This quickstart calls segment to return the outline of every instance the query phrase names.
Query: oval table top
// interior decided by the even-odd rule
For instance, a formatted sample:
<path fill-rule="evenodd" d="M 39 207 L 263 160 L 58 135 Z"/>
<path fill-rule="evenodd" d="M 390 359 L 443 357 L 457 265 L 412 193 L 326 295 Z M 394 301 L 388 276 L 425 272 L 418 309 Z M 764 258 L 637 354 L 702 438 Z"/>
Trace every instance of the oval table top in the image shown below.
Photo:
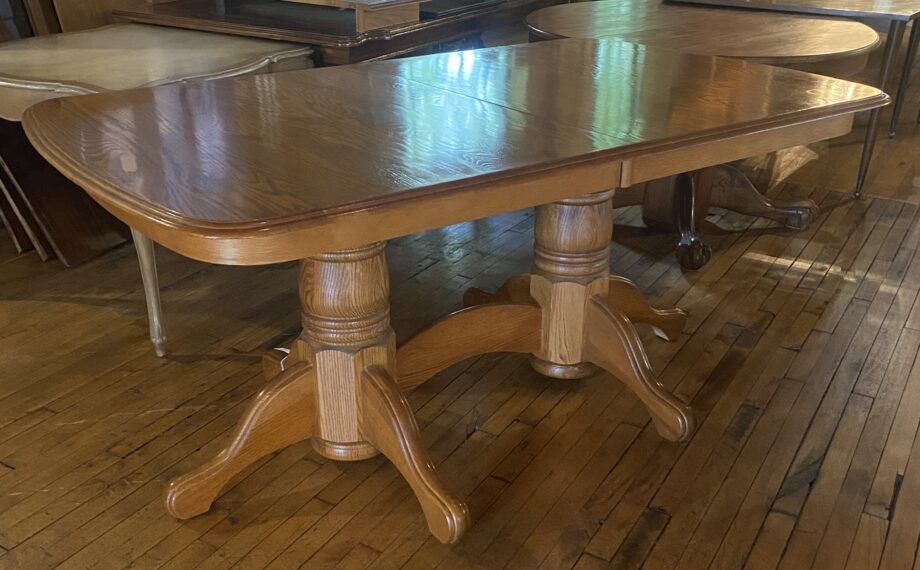
<path fill-rule="evenodd" d="M 283 61 L 306 60 L 313 51 L 306 45 L 139 24 L 116 24 L 84 31 L 34 37 L 0 44 L 0 118 L 13 121 L 20 120 L 22 112 L 31 105 L 49 98 L 153 86 L 198 79 L 211 79 L 249 73 Z M 309 65 L 291 66 L 300 69 Z"/>
<path fill-rule="evenodd" d="M 570 37 L 585 38 L 611 38 L 703 55 L 730 57 L 771 64 L 795 64 L 845 58 L 867 53 L 879 45 L 879 36 L 874 30 L 862 23 L 844 20 L 777 13 L 681 5 L 644 0 L 603 0 L 557 5 L 538 10 L 527 16 L 526 23 L 533 34 L 546 39 Z"/>

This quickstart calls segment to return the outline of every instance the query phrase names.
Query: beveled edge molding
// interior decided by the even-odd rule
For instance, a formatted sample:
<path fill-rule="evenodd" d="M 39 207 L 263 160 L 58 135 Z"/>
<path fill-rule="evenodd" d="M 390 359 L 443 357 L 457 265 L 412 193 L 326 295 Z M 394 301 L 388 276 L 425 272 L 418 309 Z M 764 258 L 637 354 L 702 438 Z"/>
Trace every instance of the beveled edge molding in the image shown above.
<path fill-rule="evenodd" d="M 190 258 L 215 264 L 258 265 L 298 260 L 332 250 L 340 250 L 485 217 L 510 210 L 531 207 L 581 195 L 630 185 L 643 181 L 635 176 L 637 163 L 658 164 L 658 171 L 645 174 L 647 179 L 670 175 L 678 159 L 696 164 L 696 169 L 725 162 L 726 156 L 706 158 L 699 149 L 738 145 L 741 138 L 758 144 L 755 152 L 743 153 L 745 157 L 789 146 L 787 141 L 773 142 L 780 134 L 801 127 L 812 129 L 823 122 L 852 125 L 853 113 L 888 105 L 890 97 L 878 89 L 874 96 L 837 106 L 834 113 L 814 109 L 737 127 L 730 130 L 680 137 L 668 141 L 633 145 L 559 163 L 466 180 L 459 184 L 449 182 L 412 192 L 404 192 L 384 203 L 343 206 L 339 212 L 316 212 L 305 218 L 275 220 L 234 225 L 187 219 L 130 196 L 110 182 L 90 173 L 45 135 L 42 123 L 33 118 L 38 108 L 61 103 L 52 98 L 27 110 L 22 118 L 26 134 L 40 154 L 70 180 L 83 188 L 107 210 L 160 244 Z M 470 193 L 482 193 L 481 199 L 471 199 Z M 691 161 L 680 155 L 682 151 L 695 158 Z"/>

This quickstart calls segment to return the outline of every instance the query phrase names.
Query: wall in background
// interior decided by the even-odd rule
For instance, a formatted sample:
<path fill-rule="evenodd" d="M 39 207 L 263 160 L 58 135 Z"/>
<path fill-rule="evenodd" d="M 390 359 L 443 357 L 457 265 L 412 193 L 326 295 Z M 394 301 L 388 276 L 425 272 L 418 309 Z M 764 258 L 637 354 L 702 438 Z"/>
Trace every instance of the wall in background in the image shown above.
<path fill-rule="evenodd" d="M 19 38 L 31 36 L 32 32 L 23 0 L 0 0 L 0 18 L 15 38 Z"/>

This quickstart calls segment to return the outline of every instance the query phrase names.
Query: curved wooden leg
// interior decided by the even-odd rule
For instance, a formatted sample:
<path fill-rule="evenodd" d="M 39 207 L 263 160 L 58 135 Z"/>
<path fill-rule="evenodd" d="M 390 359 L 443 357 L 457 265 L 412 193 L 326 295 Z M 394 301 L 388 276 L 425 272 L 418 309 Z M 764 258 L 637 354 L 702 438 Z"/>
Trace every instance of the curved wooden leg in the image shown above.
<path fill-rule="evenodd" d="M 258 394 L 237 426 L 231 443 L 215 458 L 201 467 L 170 482 L 166 492 L 165 503 L 169 513 L 180 519 L 187 519 L 207 512 L 216 498 L 231 479 L 247 467 L 264 456 L 313 436 L 315 417 L 315 402 L 314 395 L 315 373 L 309 363 L 299 362 L 283 372 Z"/>
<path fill-rule="evenodd" d="M 790 201 L 770 200 L 760 193 L 747 176 L 735 167 L 730 165 L 721 165 L 713 168 L 713 184 L 711 198 L 712 205 L 749 215 L 771 219 L 792 230 L 806 230 L 817 215 L 819 208 L 813 200 Z"/>
<path fill-rule="evenodd" d="M 542 311 L 538 306 L 517 304 L 487 304 L 472 307 L 456 312 L 440 320 L 399 347 L 396 355 L 398 384 L 402 391 L 407 392 L 422 384 L 438 372 L 462 360 L 478 355 L 493 352 L 533 353 L 540 349 Z"/>
<path fill-rule="evenodd" d="M 409 484 L 419 501 L 426 518 L 431 533 L 442 543 L 455 543 L 471 523 L 468 507 L 445 488 L 428 456 L 422 441 L 414 416 L 408 403 L 393 379 L 381 366 L 370 366 L 363 372 L 358 399 L 358 420 L 360 433 L 392 462 Z"/>
<path fill-rule="evenodd" d="M 610 308 L 621 313 L 633 323 L 641 322 L 650 325 L 659 337 L 669 341 L 674 341 L 679 337 L 685 326 L 688 316 L 686 311 L 679 309 L 657 309 L 652 307 L 635 284 L 629 279 L 618 276 L 610 276 L 607 301 Z"/>
<path fill-rule="evenodd" d="M 585 338 L 583 352 L 587 360 L 608 371 L 633 391 L 646 406 L 660 435 L 670 441 L 684 441 L 692 434 L 694 422 L 691 410 L 661 386 L 654 375 L 639 337 L 631 322 L 621 313 L 610 308 L 602 297 L 594 297 L 587 305 Z"/>
<path fill-rule="evenodd" d="M 478 288 L 470 288 L 464 293 L 463 304 L 467 307 L 491 303 L 508 303 L 537 305 L 530 293 L 531 274 L 527 273 L 513 275 L 497 290 L 493 294 Z"/>
<path fill-rule="evenodd" d="M 149 325 L 149 334 L 154 347 L 155 354 L 160 358 L 166 355 L 166 336 L 162 313 L 155 255 L 155 247 L 153 242 L 143 234 L 131 228 L 131 232 L 138 257 L 145 294 Z"/>

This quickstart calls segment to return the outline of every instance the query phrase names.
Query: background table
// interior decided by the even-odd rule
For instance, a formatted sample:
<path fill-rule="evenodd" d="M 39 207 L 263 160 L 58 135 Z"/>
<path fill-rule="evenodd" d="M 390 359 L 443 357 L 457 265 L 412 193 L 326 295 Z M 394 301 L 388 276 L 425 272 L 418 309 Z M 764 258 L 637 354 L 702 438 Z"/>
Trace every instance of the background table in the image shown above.
<path fill-rule="evenodd" d="M 270 382 L 251 403 L 227 448 L 206 465 L 172 481 L 165 497 L 168 511 L 183 519 L 203 513 L 232 478 L 264 456 L 307 438 L 323 457 L 354 461 L 383 453 L 403 475 L 418 498 L 432 534 L 443 542 L 457 542 L 472 520 L 465 504 L 444 486 L 430 461 L 405 394 L 445 367 L 487 351 L 532 353 L 540 370 L 555 377 L 579 377 L 593 364 L 609 371 L 642 401 L 663 438 L 685 440 L 693 430 L 693 412 L 658 383 L 632 322 L 639 320 L 670 331 L 633 285 L 609 275 L 613 188 L 790 145 L 842 135 L 852 127 L 854 113 L 886 103 L 888 97 L 874 88 L 810 74 L 617 42 L 566 40 L 350 66 L 48 101 L 27 111 L 25 122 L 31 140 L 50 161 L 125 221 L 185 255 L 213 263 L 262 264 L 299 259 L 303 331 L 287 354 L 277 353 L 265 363 Z M 528 296 L 474 306 L 447 317 L 397 349 L 389 318 L 389 284 L 383 243 L 390 238 L 537 205 L 534 262 Z"/>
<path fill-rule="evenodd" d="M 591 38 L 609 37 L 703 55 L 718 55 L 818 72 L 832 76 L 848 75 L 862 68 L 869 52 L 879 44 L 878 33 L 863 24 L 844 20 L 727 9 L 693 7 L 642 0 L 610 0 L 559 5 L 535 11 L 525 19 L 533 36 L 542 39 L 568 37 Z M 705 217 L 711 204 L 755 216 L 767 217 L 795 229 L 804 229 L 817 211 L 817 205 L 810 201 L 786 203 L 766 200 L 745 176 L 732 167 L 722 166 L 706 172 L 705 181 L 692 177 L 682 177 L 648 185 L 643 196 L 643 211 L 646 224 L 671 230 L 676 226 L 681 235 L 677 251 L 682 266 L 688 269 L 698 269 L 709 260 L 709 250 L 698 236 L 696 219 Z"/>
<path fill-rule="evenodd" d="M 899 51 L 906 25 L 913 22 L 906 60 L 902 70 L 899 88 L 895 100 L 889 134 L 893 138 L 909 81 L 911 68 L 920 44 L 920 27 L 915 23 L 920 16 L 920 0 L 672 0 L 678 2 L 705 5 L 755 9 L 763 11 L 780 11 L 797 13 L 883 20 L 889 25 L 877 86 L 887 93 L 893 60 Z M 865 144 L 859 168 L 855 191 L 856 196 L 861 195 L 871 161 L 876 139 L 881 110 L 875 110 L 870 115 Z"/>
<path fill-rule="evenodd" d="M 48 99 L 92 93 L 288 69 L 302 69 L 311 65 L 309 48 L 302 45 L 134 24 L 119 24 L 86 31 L 43 36 L 0 44 L 0 214 L 19 252 L 35 249 L 44 260 L 56 255 L 66 267 L 78 264 L 122 243 L 126 240 L 128 230 L 40 157 L 26 139 L 19 122 L 27 107 Z M 152 339 L 158 355 L 165 351 L 165 332 L 162 325 L 153 244 L 141 234 L 134 232 L 148 304 Z M 155 131 L 157 127 L 150 125 L 143 127 Z"/>
<path fill-rule="evenodd" d="M 879 45 L 878 33 L 863 24 L 830 18 L 805 17 L 787 14 L 713 8 L 700 8 L 649 0 L 604 0 L 556 5 L 538 10 L 527 16 L 526 23 L 531 32 L 542 39 L 563 38 L 613 38 L 696 54 L 738 58 L 754 62 L 790 67 L 865 56 Z"/>
<path fill-rule="evenodd" d="M 485 30 L 507 23 L 519 22 L 529 11 L 551 4 L 556 0 L 431 0 L 420 5 L 421 21 L 414 24 L 357 32 L 354 11 L 275 0 L 173 0 L 134 8 L 114 11 L 116 18 L 136 22 L 311 44 L 315 51 L 317 65 L 337 65 L 392 57 L 463 40 L 472 40 L 468 45 L 479 46 L 478 35 Z"/>

